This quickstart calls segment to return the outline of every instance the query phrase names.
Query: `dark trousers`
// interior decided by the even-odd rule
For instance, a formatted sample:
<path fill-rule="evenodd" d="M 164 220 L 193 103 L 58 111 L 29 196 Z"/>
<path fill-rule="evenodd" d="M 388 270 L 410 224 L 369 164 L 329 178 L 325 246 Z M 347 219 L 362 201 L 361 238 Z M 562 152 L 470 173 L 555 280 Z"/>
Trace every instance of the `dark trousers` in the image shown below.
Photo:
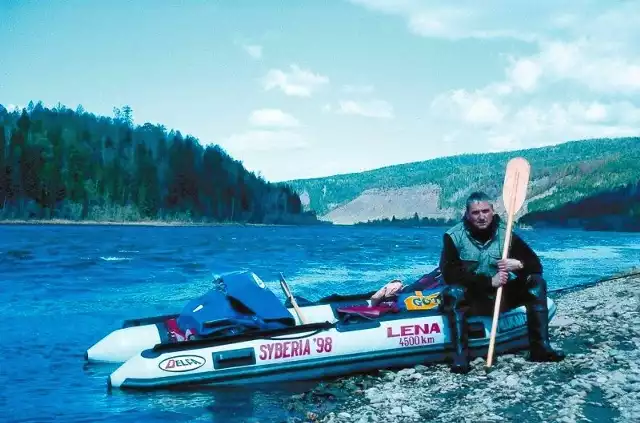
<path fill-rule="evenodd" d="M 532 311 L 547 312 L 547 285 L 545 280 L 540 274 L 534 274 L 527 277 L 521 277 L 510 281 L 503 287 L 500 308 L 501 313 L 523 305 Z M 494 307 L 497 289 L 487 292 L 483 292 L 479 290 L 467 289 L 459 285 L 452 284 L 447 286 L 443 294 L 443 303 L 444 309 L 448 314 L 455 313 L 461 313 L 465 315 L 492 315 Z"/>
<path fill-rule="evenodd" d="M 509 281 L 503 288 L 501 303 L 501 312 L 525 305 L 527 312 L 527 322 L 529 342 L 529 347 L 533 361 L 557 361 L 562 359 L 562 355 L 552 350 L 549 344 L 548 327 L 547 284 L 540 274 L 534 274 Z M 468 372 L 467 352 L 468 344 L 468 328 L 467 319 L 468 315 L 485 315 L 492 316 L 494 307 L 497 290 L 483 292 L 479 290 L 467 289 L 459 285 L 448 285 L 443 294 L 443 304 L 445 313 L 448 319 L 454 348 L 453 367 L 456 372 Z"/>

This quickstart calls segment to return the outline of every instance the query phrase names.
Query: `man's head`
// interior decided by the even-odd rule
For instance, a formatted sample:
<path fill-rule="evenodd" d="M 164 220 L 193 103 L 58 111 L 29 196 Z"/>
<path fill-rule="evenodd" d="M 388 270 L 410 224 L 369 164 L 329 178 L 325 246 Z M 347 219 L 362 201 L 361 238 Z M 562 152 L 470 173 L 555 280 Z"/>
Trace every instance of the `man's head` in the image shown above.
<path fill-rule="evenodd" d="M 489 228 L 493 220 L 494 212 L 492 201 L 484 192 L 473 192 L 468 198 L 466 202 L 466 207 L 465 218 L 471 225 L 478 229 L 484 229 Z"/>

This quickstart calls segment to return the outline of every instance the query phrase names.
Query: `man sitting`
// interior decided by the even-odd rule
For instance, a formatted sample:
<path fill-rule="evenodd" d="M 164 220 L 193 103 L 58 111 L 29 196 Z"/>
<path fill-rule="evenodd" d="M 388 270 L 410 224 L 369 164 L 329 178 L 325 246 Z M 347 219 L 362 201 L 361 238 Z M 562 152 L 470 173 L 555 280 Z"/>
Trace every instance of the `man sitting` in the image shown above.
<path fill-rule="evenodd" d="M 549 343 L 548 326 L 547 285 L 542 276 L 543 270 L 538 256 L 516 233 L 512 234 L 509 258 L 505 260 L 501 259 L 506 230 L 506 226 L 494 212 L 493 205 L 487 195 L 477 191 L 469 196 L 466 203 L 466 210 L 462 221 L 447 231 L 443 237 L 443 246 L 440 262 L 440 268 L 447 288 L 442 292 L 444 309 L 448 319 L 454 348 L 454 358 L 451 370 L 455 373 L 465 373 L 469 372 L 467 320 L 468 314 L 492 315 L 498 286 L 502 286 L 501 312 L 524 305 L 527 311 L 527 321 L 530 346 L 530 360 L 540 362 L 564 360 L 564 352 L 552 349 Z M 377 301 L 407 290 L 398 279 L 382 287 L 371 299 Z"/>
<path fill-rule="evenodd" d="M 467 317 L 470 310 L 478 314 L 492 314 L 498 286 L 503 286 L 501 312 L 524 305 L 527 311 L 528 334 L 530 345 L 530 361 L 560 361 L 565 357 L 563 352 L 552 349 L 549 343 L 548 326 L 547 285 L 542 276 L 543 268 L 537 255 L 516 233 L 512 234 L 508 260 L 501 259 L 506 230 L 506 226 L 494 212 L 493 205 L 487 195 L 479 191 L 468 196 L 464 219 L 444 234 L 440 266 L 447 287 L 443 293 L 444 309 L 448 316 L 455 350 L 452 372 L 465 373 L 469 371 L 467 329 Z"/>

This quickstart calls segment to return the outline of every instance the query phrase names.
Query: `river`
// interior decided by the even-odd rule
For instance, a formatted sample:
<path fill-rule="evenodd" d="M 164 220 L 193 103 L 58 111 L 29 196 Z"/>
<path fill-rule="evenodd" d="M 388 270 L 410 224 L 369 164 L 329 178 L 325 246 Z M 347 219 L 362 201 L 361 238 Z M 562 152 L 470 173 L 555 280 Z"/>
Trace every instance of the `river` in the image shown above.
<path fill-rule="evenodd" d="M 123 422 L 212 422 L 281 421 L 287 418 L 281 404 L 287 396 L 313 386 L 308 383 L 274 387 L 214 388 L 180 391 L 138 393 L 107 391 L 106 378 L 116 365 L 85 365 L 83 357 L 86 349 L 109 332 L 119 327 L 124 319 L 177 312 L 190 299 L 207 290 L 214 274 L 231 270 L 250 269 L 260 276 L 279 297 L 284 298 L 278 283 L 278 273 L 283 272 L 295 294 L 312 300 L 333 293 L 353 293 L 375 290 L 393 277 L 411 282 L 437 265 L 444 228 L 296 227 L 252 226 L 177 227 L 88 225 L 0 225 L 0 269 L 2 276 L 0 312 L 4 321 L 2 356 L 0 370 L 0 412 L 6 421 L 19 422 L 67 421 L 72 422 L 118 421 Z M 551 290 L 577 286 L 640 263 L 640 234 L 630 233 L 593 232 L 545 229 L 519 232 L 540 255 Z"/>

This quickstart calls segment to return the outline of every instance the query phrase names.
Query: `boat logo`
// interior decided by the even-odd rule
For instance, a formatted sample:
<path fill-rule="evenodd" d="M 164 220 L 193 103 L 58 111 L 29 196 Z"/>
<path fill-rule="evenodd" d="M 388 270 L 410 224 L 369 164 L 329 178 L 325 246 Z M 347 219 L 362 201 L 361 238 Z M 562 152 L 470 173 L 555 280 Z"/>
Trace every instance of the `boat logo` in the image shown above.
<path fill-rule="evenodd" d="M 404 299 L 405 306 L 407 310 L 428 310 L 433 309 L 439 306 L 441 302 L 440 292 L 424 296 L 421 291 L 416 291 L 415 295 L 410 296 Z"/>
<path fill-rule="evenodd" d="M 160 362 L 158 366 L 161 370 L 169 372 L 184 372 L 191 371 L 197 369 L 201 367 L 205 364 L 206 360 L 202 357 L 195 355 L 182 355 L 168 358 Z"/>

